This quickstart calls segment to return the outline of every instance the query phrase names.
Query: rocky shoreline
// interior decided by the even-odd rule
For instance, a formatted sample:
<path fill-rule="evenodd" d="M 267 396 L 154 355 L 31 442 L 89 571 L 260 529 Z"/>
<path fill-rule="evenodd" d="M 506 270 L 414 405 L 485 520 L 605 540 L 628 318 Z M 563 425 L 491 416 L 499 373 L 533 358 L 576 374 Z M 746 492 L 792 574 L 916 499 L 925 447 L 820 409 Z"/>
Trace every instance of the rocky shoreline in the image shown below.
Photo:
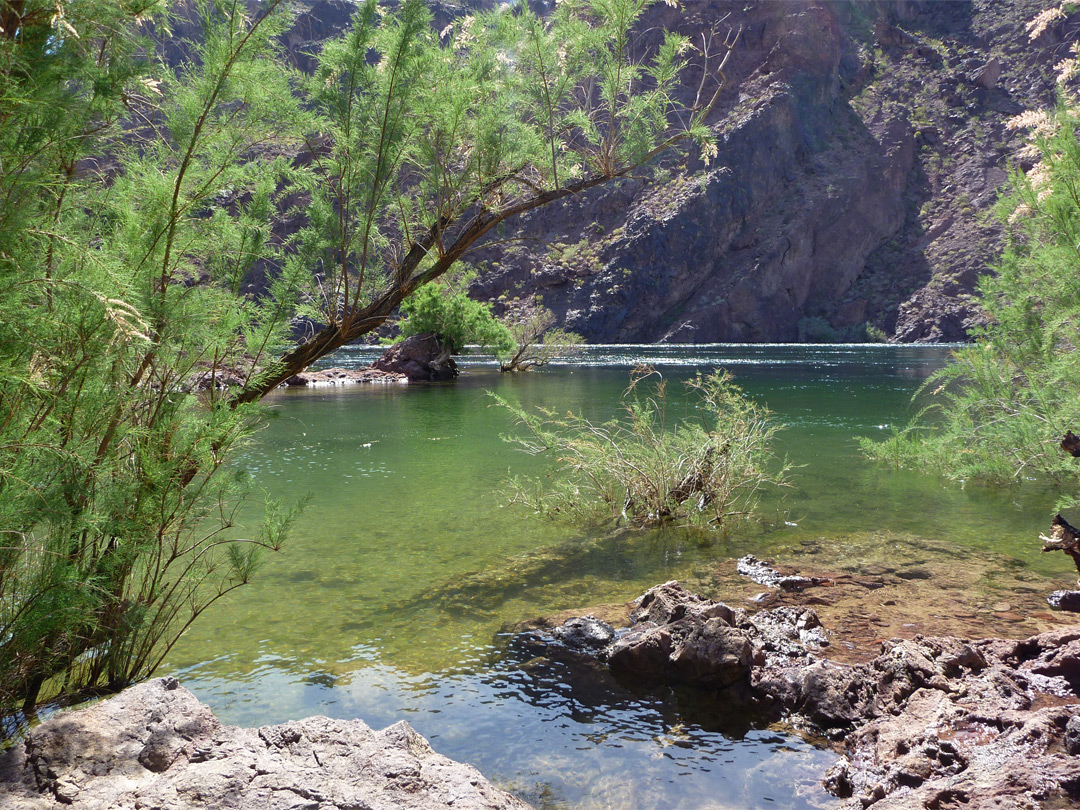
<path fill-rule="evenodd" d="M 349 369 L 337 367 L 321 370 L 309 370 L 293 376 L 284 382 L 284 387 L 322 387 L 369 383 L 386 383 L 390 384 L 405 383 L 409 381 L 406 375 L 372 368 Z"/>
<path fill-rule="evenodd" d="M 605 677 L 630 686 L 687 689 L 719 698 L 726 712 L 748 712 L 815 737 L 842 757 L 821 779 L 843 810 L 917 810 L 960 807 L 1029 810 L 1076 806 L 1080 799 L 1080 625 L 1060 627 L 1019 640 L 920 635 L 876 642 L 876 653 L 852 657 L 807 604 L 775 604 L 751 612 L 698 595 L 672 581 L 651 589 L 632 606 L 627 625 L 619 629 L 592 615 L 537 622 L 510 641 L 532 668 L 554 660 L 586 691 Z M 144 683 L 89 708 L 57 714 L 0 757 L 0 806 L 32 810 L 60 807 L 203 808 L 503 808 L 521 810 L 530 806 L 492 786 L 473 768 L 443 758 L 404 722 L 376 732 L 360 722 L 313 718 L 254 730 L 225 726 L 173 678 Z M 745 558 L 738 563 L 743 574 L 789 595 L 845 586 L 830 579 L 779 572 L 760 560 Z M 618 610 L 605 616 L 619 625 Z"/>
<path fill-rule="evenodd" d="M 824 738 L 843 758 L 823 777 L 827 789 L 848 809 L 911 810 L 952 807 L 1025 809 L 1075 806 L 1080 799 L 1080 626 L 1061 628 L 1019 641 L 920 636 L 883 642 L 877 655 L 864 663 L 850 664 L 831 660 L 829 634 L 810 607 L 783 606 L 750 612 L 699 596 L 670 581 L 647 592 L 632 613 L 630 627 L 620 632 L 593 616 L 576 617 L 555 628 L 533 631 L 533 653 L 578 659 L 584 669 L 603 663 L 622 681 L 695 687 L 724 693 L 733 707 L 749 705 L 795 727 Z"/>
<path fill-rule="evenodd" d="M 162 678 L 134 686 L 114 697 L 81 710 L 59 713 L 31 731 L 25 740 L 0 756 L 0 806 L 8 810 L 51 810 L 55 808 L 169 810 L 300 810 L 436 810 L 527 810 L 528 805 L 491 785 L 476 769 L 441 756 L 404 721 L 377 732 L 358 720 L 344 721 L 321 717 L 252 729 L 227 726 L 173 678 Z"/>

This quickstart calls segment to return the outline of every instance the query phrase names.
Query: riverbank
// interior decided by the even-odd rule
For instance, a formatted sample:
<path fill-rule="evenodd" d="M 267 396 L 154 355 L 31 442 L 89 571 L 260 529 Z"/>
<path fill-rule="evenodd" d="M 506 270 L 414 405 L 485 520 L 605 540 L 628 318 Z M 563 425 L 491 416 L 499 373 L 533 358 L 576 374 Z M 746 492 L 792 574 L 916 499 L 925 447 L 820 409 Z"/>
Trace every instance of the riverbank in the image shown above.
<path fill-rule="evenodd" d="M 297 810 L 304 808 L 323 810 L 431 810 L 453 806 L 454 810 L 528 810 L 528 805 L 491 785 L 477 770 L 437 754 L 425 739 L 403 721 L 377 732 L 358 720 L 337 720 L 319 717 L 253 729 L 225 725 L 173 678 L 161 678 L 131 687 L 114 697 L 80 710 L 59 713 L 29 732 L 25 740 L 0 756 L 0 807 L 11 810 L 155 808 L 159 810 Z"/>
<path fill-rule="evenodd" d="M 810 607 L 787 605 L 751 612 L 708 599 L 670 582 L 647 591 L 630 615 L 630 627 L 618 632 L 594 616 L 570 618 L 564 624 L 523 632 L 534 657 L 555 656 L 583 674 L 583 684 L 596 679 L 595 666 L 602 663 L 620 682 L 719 692 L 734 712 L 749 706 L 819 738 L 842 756 L 822 777 L 827 790 L 851 810 L 918 810 L 949 807 L 1030 809 L 1073 806 L 1080 798 L 1080 626 L 1068 626 L 1021 640 L 915 636 L 882 641 L 872 658 L 857 664 L 838 662 L 831 634 Z"/>
<path fill-rule="evenodd" d="M 727 714 L 771 717 L 777 729 L 794 729 L 839 753 L 839 759 L 816 777 L 835 799 L 820 798 L 813 805 L 848 810 L 918 810 L 953 807 L 1034 810 L 1072 806 L 1080 799 L 1080 625 L 1068 626 L 1020 640 L 922 636 L 888 639 L 860 663 L 838 661 L 851 650 L 834 642 L 844 634 L 826 628 L 812 608 L 790 604 L 747 611 L 709 599 L 671 582 L 651 589 L 635 605 L 621 631 L 592 616 L 542 622 L 516 634 L 510 643 L 528 655 L 524 671 L 538 671 L 548 659 L 560 661 L 565 698 L 595 690 L 601 677 L 647 689 L 659 687 L 708 694 Z M 0 806 L 17 810 L 118 807 L 200 810 L 214 808 L 437 808 L 528 810 L 528 804 L 492 786 L 476 769 L 444 758 L 404 721 L 377 732 L 360 721 L 316 717 L 253 729 L 225 725 L 172 677 L 144 683 L 87 708 L 56 714 L 0 757 Z M 845 586 L 820 577 L 778 572 L 789 597 Z M 609 605 L 606 616 L 618 623 L 620 609 Z"/>

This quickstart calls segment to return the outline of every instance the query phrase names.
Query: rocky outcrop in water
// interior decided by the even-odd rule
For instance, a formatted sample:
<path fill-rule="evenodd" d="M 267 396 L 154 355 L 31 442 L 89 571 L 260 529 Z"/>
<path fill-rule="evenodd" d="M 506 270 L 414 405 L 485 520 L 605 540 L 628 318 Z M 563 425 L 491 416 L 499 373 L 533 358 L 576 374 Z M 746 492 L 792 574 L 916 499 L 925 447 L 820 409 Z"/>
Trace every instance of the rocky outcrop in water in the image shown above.
<path fill-rule="evenodd" d="M 405 374 L 371 368 L 353 369 L 335 367 L 329 369 L 305 371 L 286 380 L 285 385 L 289 387 L 323 387 L 349 385 L 363 383 L 404 383 L 410 380 Z"/>
<path fill-rule="evenodd" d="M 621 680 L 688 685 L 728 694 L 732 707 L 746 702 L 830 739 L 845 757 L 824 776 L 827 788 L 855 810 L 871 806 L 891 810 L 957 807 L 1031 809 L 1046 806 L 1071 806 L 1080 796 L 1080 627 L 1063 628 L 1021 641 L 921 637 L 888 640 L 870 661 L 852 666 L 828 660 L 829 638 L 811 609 L 788 606 L 750 613 L 692 594 L 672 581 L 646 592 L 631 616 L 632 624 L 598 655 Z"/>
<path fill-rule="evenodd" d="M 30 732 L 24 741 L 0 756 L 0 807 L 10 810 L 86 809 L 234 810 L 347 810 L 528 810 L 528 805 L 493 787 L 477 770 L 437 754 L 407 723 L 401 722 L 377 732 L 358 720 L 343 721 L 320 717 L 255 729 L 226 726 L 174 679 L 166 678 L 137 685 L 110 699 L 81 710 L 57 714 Z"/>
<path fill-rule="evenodd" d="M 434 335 L 412 335 L 393 345 L 371 364 L 373 370 L 405 376 L 411 382 L 442 381 L 452 380 L 459 372 L 448 348 Z"/>
<path fill-rule="evenodd" d="M 1074 590 L 1058 590 L 1051 593 L 1047 598 L 1047 602 L 1056 609 L 1074 612 L 1080 612 L 1080 591 Z"/>
<path fill-rule="evenodd" d="M 799 590 L 823 584 L 826 580 L 816 577 L 809 577 L 796 574 L 782 574 L 775 568 L 752 555 L 747 555 L 737 560 L 736 569 L 739 574 L 747 577 L 759 584 L 788 591 Z"/>
<path fill-rule="evenodd" d="M 812 609 L 779 608 L 752 616 L 748 613 L 685 591 L 674 581 L 648 591 L 631 617 L 632 626 L 606 647 L 602 654 L 615 674 L 638 680 L 686 684 L 701 687 L 720 688 L 749 683 L 753 669 L 766 663 L 768 652 L 787 654 L 793 649 L 806 652 L 802 644 L 820 645 L 828 643 Z"/>

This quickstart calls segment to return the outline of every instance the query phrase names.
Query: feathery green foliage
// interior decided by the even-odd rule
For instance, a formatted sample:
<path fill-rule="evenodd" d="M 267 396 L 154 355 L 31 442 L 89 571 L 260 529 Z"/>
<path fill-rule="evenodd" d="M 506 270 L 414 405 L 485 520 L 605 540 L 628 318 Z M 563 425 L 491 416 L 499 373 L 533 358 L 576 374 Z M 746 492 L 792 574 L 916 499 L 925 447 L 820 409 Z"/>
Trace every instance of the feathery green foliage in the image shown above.
<path fill-rule="evenodd" d="M 226 462 L 258 425 L 257 402 L 284 379 L 383 323 L 402 301 L 448 271 L 475 242 L 501 221 L 626 175 L 671 144 L 690 138 L 714 152 L 704 120 L 716 99 L 732 38 L 715 54 L 700 54 L 704 93 L 688 108 L 674 100 L 689 44 L 676 35 L 639 57 L 633 37 L 648 0 L 567 0 L 543 20 L 521 5 L 460 19 L 439 35 L 422 0 L 405 0 L 391 14 L 371 0 L 359 7 L 348 33 L 323 47 L 311 77 L 290 72 L 276 50 L 289 22 L 280 0 L 255 7 L 239 0 L 200 0 L 175 8 L 201 29 L 184 60 L 171 68 L 161 54 L 170 24 L 165 0 L 0 1 L 0 714 L 33 707 L 40 695 L 119 685 L 152 673 L 183 629 L 214 601 L 248 580 L 258 563 L 257 548 L 277 548 L 295 512 L 268 503 L 267 524 L 244 540 L 227 533 L 245 486 Z M 253 271 L 270 268 L 270 283 L 257 300 L 241 294 Z M 299 315 L 316 328 L 309 340 L 293 344 L 290 326 Z M 291 225 L 288 239 L 274 236 L 284 217 Z"/>
<path fill-rule="evenodd" d="M 706 120 L 724 83 L 723 66 L 738 35 L 694 51 L 684 36 L 666 35 L 658 48 L 639 48 L 637 28 L 652 0 L 565 0 L 543 19 L 521 4 L 460 18 L 441 32 L 430 29 L 430 16 L 422 0 L 408 0 L 391 16 L 370 0 L 357 11 L 351 33 L 323 49 L 315 75 L 303 83 L 307 103 L 307 165 L 294 171 L 291 179 L 302 192 L 304 225 L 296 233 L 285 261 L 290 277 L 311 279 L 305 290 L 306 315 L 320 326 L 310 338 L 282 355 L 278 364 L 236 397 L 237 402 L 251 402 L 322 356 L 379 328 L 412 293 L 445 273 L 496 225 L 531 210 L 625 176 L 677 142 L 695 141 L 708 158 L 716 152 Z M 701 72 L 697 97 L 690 106 L 678 102 L 680 83 L 692 57 Z"/>
<path fill-rule="evenodd" d="M 864 450 L 873 457 L 900 465 L 921 467 L 953 478 L 999 482 L 1038 478 L 1076 484 L 1080 463 L 1062 452 L 1059 445 L 1066 432 L 1080 425 L 1080 252 L 1080 144 L 1076 135 L 1080 120 L 1075 108 L 1061 107 L 1054 116 L 1041 116 L 1032 144 L 1039 160 L 1029 172 L 1013 171 L 1011 194 L 1001 200 L 998 211 L 1006 225 L 1008 243 L 994 274 L 985 276 L 979 284 L 980 301 L 990 322 L 976 332 L 976 343 L 956 351 L 950 363 L 923 386 L 922 395 L 931 402 L 910 425 L 882 443 L 864 442 Z M 1076 504 L 1075 495 L 1060 505 Z"/>
<path fill-rule="evenodd" d="M 530 453 L 551 453 L 558 464 L 545 480 L 513 481 L 511 500 L 547 516 L 587 524 L 621 523 L 641 527 L 669 524 L 694 524 L 720 528 L 733 518 L 749 516 L 763 487 L 783 484 L 786 467 L 772 456 L 771 443 L 778 428 L 765 408 L 746 398 L 725 371 L 694 379 L 687 384 L 696 397 L 696 415 L 673 424 L 668 422 L 666 382 L 660 379 L 644 395 L 638 390 L 660 375 L 651 368 L 638 368 L 624 397 L 625 418 L 597 424 L 578 414 L 560 415 L 549 409 L 533 415 L 495 395 L 496 402 L 510 410 L 527 432 L 527 437 L 507 437 Z"/>
<path fill-rule="evenodd" d="M 468 295 L 468 288 L 476 273 L 472 269 L 453 272 L 422 287 L 402 303 L 400 310 L 403 319 L 399 321 L 400 337 L 434 334 L 452 354 L 460 354 L 468 344 L 478 345 L 498 355 L 510 353 L 514 347 L 514 341 L 509 329 L 493 315 L 490 304 L 471 300 Z"/>
<path fill-rule="evenodd" d="M 248 579 L 256 563 L 255 547 L 276 547 L 292 515 L 272 508 L 264 531 L 245 540 L 224 539 L 244 483 L 223 463 L 255 427 L 252 408 L 233 408 L 214 384 L 227 373 L 252 374 L 259 352 L 281 351 L 292 312 L 272 295 L 257 303 L 238 296 L 239 281 L 254 263 L 274 257 L 267 225 L 281 166 L 246 158 L 256 144 L 284 135 L 294 104 L 285 73 L 269 55 L 285 20 L 248 14 L 246 6 L 203 3 L 196 11 L 204 33 L 191 60 L 171 73 L 153 61 L 149 24 L 166 25 L 159 6 L 100 1 L 24 8 L 18 29 L 0 33 L 0 516 L 0 711 L 31 707 L 50 678 L 50 692 L 123 684 L 152 672 L 185 626 L 217 598 Z"/>

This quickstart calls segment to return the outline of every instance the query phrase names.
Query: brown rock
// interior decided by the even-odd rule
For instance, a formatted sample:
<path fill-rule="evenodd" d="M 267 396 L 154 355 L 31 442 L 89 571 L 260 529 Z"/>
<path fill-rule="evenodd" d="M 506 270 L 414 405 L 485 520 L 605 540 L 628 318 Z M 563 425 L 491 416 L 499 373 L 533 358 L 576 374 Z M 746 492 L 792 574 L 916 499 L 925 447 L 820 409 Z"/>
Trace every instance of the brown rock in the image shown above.
<path fill-rule="evenodd" d="M 920 810 L 957 806 L 1031 810 L 1046 806 L 1075 806 L 1080 799 L 1080 746 L 1080 626 L 1055 630 L 1019 642 L 996 639 L 972 641 L 951 637 L 921 637 L 884 641 L 880 654 L 868 662 L 851 665 L 822 660 L 813 632 L 820 630 L 816 615 L 807 608 L 782 607 L 751 614 L 738 610 L 721 613 L 716 604 L 669 582 L 643 596 L 636 615 L 644 621 L 609 648 L 611 667 L 646 674 L 650 680 L 723 688 L 749 681 L 750 693 L 759 705 L 779 708 L 797 724 L 810 725 L 841 743 L 845 757 L 826 776 L 824 784 L 852 810 Z"/>
<path fill-rule="evenodd" d="M 412 335 L 388 348 L 372 365 L 372 369 L 406 376 L 410 382 L 433 381 L 445 381 L 453 379 L 458 373 L 456 364 L 451 357 L 449 348 L 440 341 L 437 335 Z"/>
<path fill-rule="evenodd" d="M 971 73 L 969 77 L 972 83 L 986 89 L 991 89 L 997 84 L 1002 72 L 1002 64 L 999 59 L 993 58 L 985 64 Z"/>
<path fill-rule="evenodd" d="M 679 641 L 670 655 L 672 668 L 681 682 L 698 686 L 721 688 L 743 681 L 748 681 L 753 658 L 753 650 L 744 632 L 727 625 L 721 618 L 711 618 L 702 623 L 695 623 Z"/>

